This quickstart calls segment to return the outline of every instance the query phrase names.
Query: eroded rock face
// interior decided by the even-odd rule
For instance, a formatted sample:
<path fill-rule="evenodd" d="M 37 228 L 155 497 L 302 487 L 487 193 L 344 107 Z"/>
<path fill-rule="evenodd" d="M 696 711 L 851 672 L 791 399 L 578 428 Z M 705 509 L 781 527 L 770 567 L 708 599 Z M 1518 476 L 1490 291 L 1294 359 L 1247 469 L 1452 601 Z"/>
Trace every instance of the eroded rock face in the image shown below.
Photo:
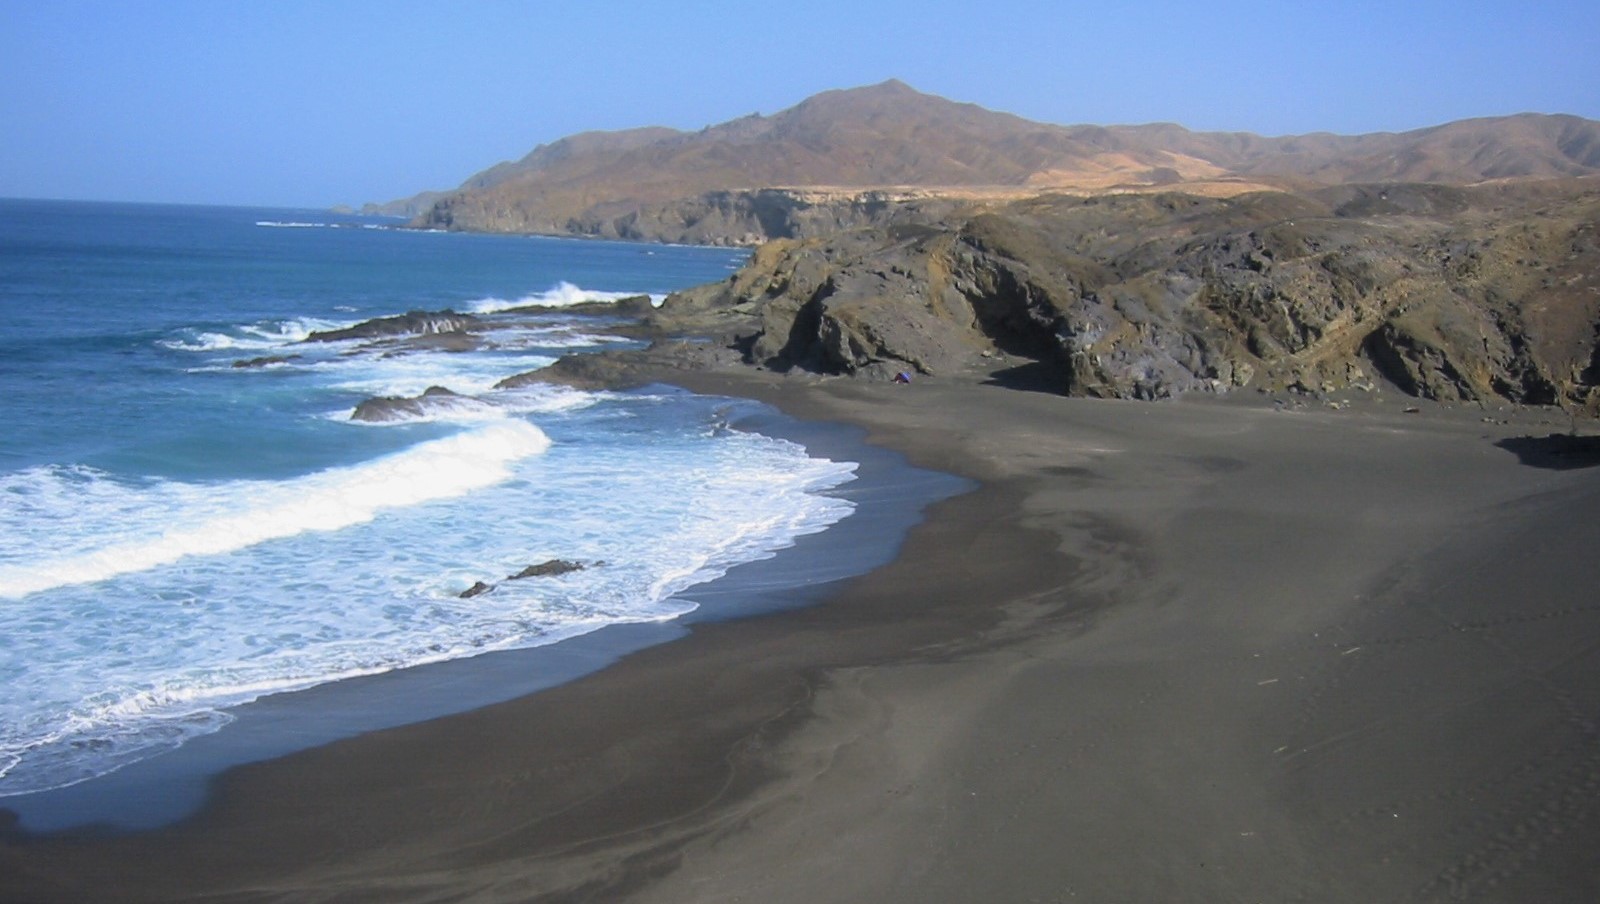
<path fill-rule="evenodd" d="M 731 280 L 670 297 L 655 317 L 665 327 L 679 317 L 766 367 L 888 378 L 902 369 L 937 375 L 985 365 L 996 354 L 1028 359 L 1053 375 L 1060 392 L 1140 399 L 1250 387 L 1315 392 L 1389 382 L 1406 392 L 1438 400 L 1588 403 L 1600 396 L 1600 241 L 1600 185 L 1579 181 L 1556 187 L 1347 186 L 1317 196 L 1263 193 L 1227 199 L 1156 195 L 1032 199 L 964 218 L 768 243 Z"/>

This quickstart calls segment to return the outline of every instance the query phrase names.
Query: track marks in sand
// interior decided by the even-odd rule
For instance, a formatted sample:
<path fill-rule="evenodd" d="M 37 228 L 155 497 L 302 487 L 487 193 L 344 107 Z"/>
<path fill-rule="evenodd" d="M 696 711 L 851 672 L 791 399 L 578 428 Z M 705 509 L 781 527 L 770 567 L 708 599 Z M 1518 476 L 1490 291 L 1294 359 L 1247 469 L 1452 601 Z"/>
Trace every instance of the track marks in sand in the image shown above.
<path fill-rule="evenodd" d="M 1600 662 L 1600 608 L 1579 591 L 1505 593 L 1493 569 L 1503 560 L 1451 570 L 1407 571 L 1346 608 L 1337 622 L 1259 656 L 1263 675 L 1278 673 L 1283 679 L 1260 690 L 1280 696 L 1285 742 L 1273 750 L 1284 781 L 1319 813 L 1332 842 L 1368 850 L 1376 875 L 1426 875 L 1409 893 L 1414 900 L 1533 900 L 1568 894 L 1574 889 L 1539 885 L 1564 872 L 1539 865 L 1553 856 L 1585 870 L 1582 838 L 1592 837 L 1600 796 L 1600 685 L 1594 677 Z M 1542 568 L 1541 562 L 1516 555 L 1515 568 Z"/>

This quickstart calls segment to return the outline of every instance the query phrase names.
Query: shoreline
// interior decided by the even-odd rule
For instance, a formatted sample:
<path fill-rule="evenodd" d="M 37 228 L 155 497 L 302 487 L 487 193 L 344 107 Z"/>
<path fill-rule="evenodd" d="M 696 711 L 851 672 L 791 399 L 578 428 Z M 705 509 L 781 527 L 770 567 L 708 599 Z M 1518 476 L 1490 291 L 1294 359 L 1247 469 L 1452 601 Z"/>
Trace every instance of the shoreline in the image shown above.
<path fill-rule="evenodd" d="M 191 816 L 206 804 L 209 783 L 226 770 L 372 732 L 442 718 L 546 690 L 607 667 L 637 650 L 679 639 L 700 622 L 753 617 L 813 602 L 829 585 L 867 571 L 892 559 L 905 533 L 927 504 L 967 489 L 960 479 L 909 466 L 893 452 L 865 444 L 861 431 L 849 426 L 793 420 L 759 401 L 731 399 L 729 427 L 798 443 L 813 457 L 857 461 L 856 477 L 828 494 L 857 502 L 854 512 L 821 532 L 799 536 L 795 543 L 675 595 L 696 604 L 694 611 L 667 621 L 613 624 L 556 642 L 407 667 L 267 696 L 226 710 L 233 721 L 214 732 L 188 739 L 181 746 L 74 785 L 0 799 L 0 810 L 26 838 L 65 833 L 112 834 L 155 829 Z"/>
<path fill-rule="evenodd" d="M 1484 425 L 1473 412 L 1371 405 L 1344 411 L 1278 411 L 1243 399 L 1150 404 L 1076 400 L 955 380 L 920 380 L 911 386 L 676 371 L 661 378 L 692 390 L 757 398 L 794 417 L 853 424 L 915 465 L 976 479 L 978 489 L 933 505 L 891 562 L 832 588 L 819 604 L 756 618 L 696 624 L 688 635 L 551 690 L 444 719 L 373 733 L 227 773 L 212 805 L 188 823 L 123 838 L 0 841 L 0 871 L 19 900 L 734 900 L 1380 900 L 1587 900 L 1600 883 L 1592 851 L 1600 837 L 1600 751 L 1591 715 L 1600 701 L 1600 610 L 1593 602 L 1600 471 L 1530 467 L 1499 442 L 1562 428 L 1545 413 Z"/>

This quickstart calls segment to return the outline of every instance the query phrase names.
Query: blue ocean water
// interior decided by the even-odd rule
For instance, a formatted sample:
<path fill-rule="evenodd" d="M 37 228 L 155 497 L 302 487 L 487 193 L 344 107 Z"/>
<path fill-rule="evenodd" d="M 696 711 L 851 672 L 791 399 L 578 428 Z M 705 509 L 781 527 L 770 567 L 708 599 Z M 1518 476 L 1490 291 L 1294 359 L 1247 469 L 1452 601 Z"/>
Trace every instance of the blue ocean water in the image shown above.
<path fill-rule="evenodd" d="M 832 491 L 852 479 L 854 463 L 816 458 L 791 442 L 727 428 L 727 401 L 675 392 L 587 393 L 563 388 L 493 389 L 500 378 L 546 365 L 563 353 L 614 346 L 592 314 L 516 315 L 516 327 L 490 331 L 468 352 L 406 343 L 303 342 L 310 333 L 413 310 L 456 309 L 507 319 L 506 308 L 662 293 L 725 277 L 744 257 L 735 250 L 405 231 L 378 220 L 317 212 L 1 200 L 0 214 L 0 797 L 62 787 L 115 770 L 227 725 L 231 707 L 271 694 L 417 665 L 551 643 L 608 625 L 676 619 L 694 606 L 678 594 L 847 517 L 853 505 Z M 379 425 L 351 422 L 352 408 L 372 395 L 414 395 L 433 385 L 461 394 L 413 416 Z M 555 558 L 587 563 L 582 572 L 506 582 L 520 568 Z M 459 594 L 480 580 L 497 587 L 467 600 Z"/>

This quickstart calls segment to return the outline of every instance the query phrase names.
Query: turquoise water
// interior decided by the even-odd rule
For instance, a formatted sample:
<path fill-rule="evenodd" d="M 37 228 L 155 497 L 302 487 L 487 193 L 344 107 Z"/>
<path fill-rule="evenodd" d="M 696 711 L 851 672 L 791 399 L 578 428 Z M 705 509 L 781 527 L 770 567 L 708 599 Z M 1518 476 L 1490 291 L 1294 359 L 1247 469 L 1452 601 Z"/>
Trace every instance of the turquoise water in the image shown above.
<path fill-rule="evenodd" d="M 846 518 L 853 505 L 832 491 L 853 478 L 854 463 L 813 457 L 791 442 L 728 429 L 728 401 L 668 391 L 611 394 L 552 388 L 494 390 L 500 377 L 544 366 L 563 353 L 615 346 L 594 316 L 553 312 L 492 333 L 472 352 L 302 341 L 312 332 L 412 310 L 500 311 L 522 303 L 560 304 L 671 290 L 723 278 L 744 259 L 736 250 L 398 231 L 384 221 L 309 212 L 0 200 L 0 797 L 68 786 L 163 752 L 229 724 L 231 708 L 267 695 L 427 663 L 552 643 L 609 625 L 676 619 L 694 607 L 677 594 Z M 382 426 L 351 422 L 352 408 L 371 395 L 414 395 L 437 384 L 463 397 Z M 561 577 L 505 582 L 507 575 L 554 557 L 591 566 Z M 478 580 L 498 584 L 492 592 L 463 600 L 459 594 Z M 233 366 L 264 355 L 287 359 L 267 366 Z"/>

